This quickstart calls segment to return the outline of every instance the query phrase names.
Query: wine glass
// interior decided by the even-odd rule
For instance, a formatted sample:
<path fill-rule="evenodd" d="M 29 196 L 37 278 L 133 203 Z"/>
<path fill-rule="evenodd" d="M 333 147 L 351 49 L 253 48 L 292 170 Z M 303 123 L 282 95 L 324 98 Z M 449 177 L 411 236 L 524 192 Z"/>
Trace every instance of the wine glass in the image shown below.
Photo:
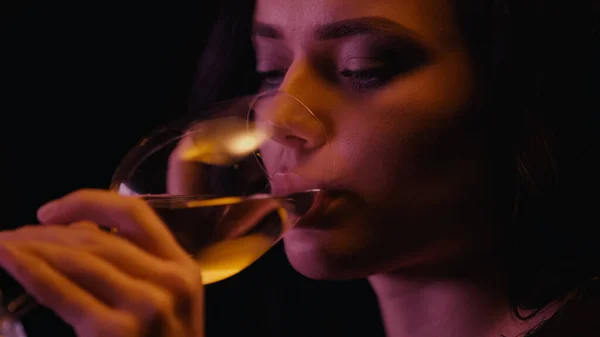
<path fill-rule="evenodd" d="M 125 157 L 114 173 L 109 189 L 121 194 L 142 198 L 151 206 L 169 228 L 178 242 L 198 263 L 204 284 L 214 283 L 232 276 L 249 266 L 275 245 L 298 220 L 317 206 L 324 192 L 318 189 L 296 191 L 280 179 L 273 185 L 273 169 L 266 169 L 264 157 L 268 155 L 269 163 L 276 166 L 289 155 L 280 144 L 282 136 L 287 137 L 288 131 L 298 126 L 326 136 L 325 127 L 306 105 L 293 95 L 283 91 L 270 91 L 259 95 L 242 97 L 212 105 L 196 113 L 162 127 L 139 142 Z M 8 302 L 3 300 L 3 310 L 0 314 L 1 337 L 26 337 L 20 319 L 38 305 L 31 297 L 21 294 Z M 326 138 L 324 148 L 330 147 Z"/>

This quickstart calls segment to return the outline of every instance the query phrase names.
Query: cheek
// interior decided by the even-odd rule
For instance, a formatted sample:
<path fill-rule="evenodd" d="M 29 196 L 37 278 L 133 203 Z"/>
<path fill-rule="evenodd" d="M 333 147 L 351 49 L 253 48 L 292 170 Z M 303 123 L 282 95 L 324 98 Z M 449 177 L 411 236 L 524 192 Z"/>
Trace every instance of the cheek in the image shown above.
<path fill-rule="evenodd" d="M 365 200 L 373 202 L 389 194 L 397 183 L 398 176 L 397 171 L 401 167 L 403 147 L 403 140 L 400 133 L 394 131 L 390 124 L 384 124 L 378 125 L 361 123 L 361 124 L 346 128 L 347 132 L 342 133 L 332 145 L 338 157 L 335 164 L 337 178 L 352 185 L 361 195 Z"/>
<path fill-rule="evenodd" d="M 411 193 L 420 193 L 419 189 L 425 190 L 428 184 L 434 189 L 436 185 L 444 187 L 444 180 L 449 179 L 457 158 L 474 155 L 468 145 L 474 141 L 466 130 L 466 121 L 473 92 L 472 75 L 465 56 L 457 53 L 451 56 L 442 64 L 435 64 L 411 76 L 399 80 L 369 99 L 368 104 L 355 104 L 337 119 L 340 123 L 333 146 L 340 157 L 337 167 L 345 180 L 360 185 L 360 189 L 371 199 L 387 198 L 392 194 L 398 194 L 398 190 L 411 189 Z"/>

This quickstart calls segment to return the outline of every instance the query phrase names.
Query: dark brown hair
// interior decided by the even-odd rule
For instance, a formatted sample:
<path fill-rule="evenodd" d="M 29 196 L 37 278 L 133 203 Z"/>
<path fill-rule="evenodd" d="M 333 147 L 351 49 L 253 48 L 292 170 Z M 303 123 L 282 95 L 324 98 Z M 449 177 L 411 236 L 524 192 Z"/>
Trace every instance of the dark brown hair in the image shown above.
<path fill-rule="evenodd" d="M 594 234 L 596 225 L 593 211 L 598 202 L 595 192 L 598 188 L 597 133 L 598 129 L 597 102 L 593 90 L 597 73 L 597 42 L 596 29 L 598 15 L 590 2 L 572 2 L 568 4 L 541 0 L 520 1 L 514 0 L 480 1 L 463 0 L 457 3 L 457 17 L 486 84 L 485 113 L 493 115 L 491 119 L 495 124 L 493 131 L 499 157 L 509 170 L 499 180 L 511 187 L 512 216 L 507 223 L 506 253 L 510 294 L 517 316 L 526 318 L 551 303 L 588 286 L 596 276 L 600 276 L 600 238 Z M 532 313 L 523 317 L 521 309 Z"/>
<path fill-rule="evenodd" d="M 598 169 L 596 134 L 598 130 L 597 101 L 593 92 L 598 73 L 594 55 L 598 57 L 596 27 L 598 15 L 591 3 L 584 0 L 569 2 L 534 0 L 457 0 L 456 15 L 480 74 L 487 124 L 495 142 L 492 147 L 502 174 L 498 181 L 507 188 L 507 239 L 503 248 L 505 252 L 510 297 L 518 316 L 524 318 L 522 310 L 536 312 L 550 303 L 586 286 L 596 276 L 600 276 L 600 238 L 594 234 L 598 222 L 593 211 L 598 207 Z M 190 105 L 192 110 L 207 103 L 253 92 L 255 88 L 254 57 L 250 37 L 254 2 L 249 1 L 225 1 L 201 62 Z"/>

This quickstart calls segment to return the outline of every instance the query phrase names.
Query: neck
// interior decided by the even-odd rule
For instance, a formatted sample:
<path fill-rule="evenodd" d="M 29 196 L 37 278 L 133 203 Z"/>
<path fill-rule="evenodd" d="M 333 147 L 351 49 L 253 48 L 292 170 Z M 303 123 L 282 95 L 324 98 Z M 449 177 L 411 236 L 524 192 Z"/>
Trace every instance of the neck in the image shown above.
<path fill-rule="evenodd" d="M 518 321 L 509 305 L 501 275 L 481 266 L 470 269 L 478 272 L 452 273 L 433 276 L 424 273 L 412 274 L 401 272 L 373 275 L 369 280 L 378 298 L 383 320 L 388 337 L 462 337 L 466 336 L 495 337 L 503 336 L 514 337 L 530 330 L 554 312 L 551 310 L 528 321 Z"/>

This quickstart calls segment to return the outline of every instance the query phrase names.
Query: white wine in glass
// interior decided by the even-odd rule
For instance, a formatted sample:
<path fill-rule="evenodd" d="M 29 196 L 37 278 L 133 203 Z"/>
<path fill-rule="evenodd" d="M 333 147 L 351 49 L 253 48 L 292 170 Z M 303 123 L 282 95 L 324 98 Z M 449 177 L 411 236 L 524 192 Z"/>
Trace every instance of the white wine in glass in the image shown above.
<path fill-rule="evenodd" d="M 271 180 L 262 162 L 261 148 L 274 140 L 275 128 L 285 128 L 285 118 L 277 117 L 277 112 L 284 109 L 287 116 L 292 115 L 294 122 L 305 120 L 323 127 L 315 115 L 299 100 L 286 92 L 274 91 L 255 96 L 245 97 L 219 104 L 174 126 L 165 127 L 141 142 L 128 154 L 116 171 L 110 188 L 122 194 L 141 197 L 149 203 L 168 226 L 182 247 L 195 258 L 198 263 L 205 284 L 213 283 L 232 276 L 250 265 L 274 245 L 315 202 L 322 192 L 318 190 L 303 191 L 289 195 L 272 195 Z"/>

